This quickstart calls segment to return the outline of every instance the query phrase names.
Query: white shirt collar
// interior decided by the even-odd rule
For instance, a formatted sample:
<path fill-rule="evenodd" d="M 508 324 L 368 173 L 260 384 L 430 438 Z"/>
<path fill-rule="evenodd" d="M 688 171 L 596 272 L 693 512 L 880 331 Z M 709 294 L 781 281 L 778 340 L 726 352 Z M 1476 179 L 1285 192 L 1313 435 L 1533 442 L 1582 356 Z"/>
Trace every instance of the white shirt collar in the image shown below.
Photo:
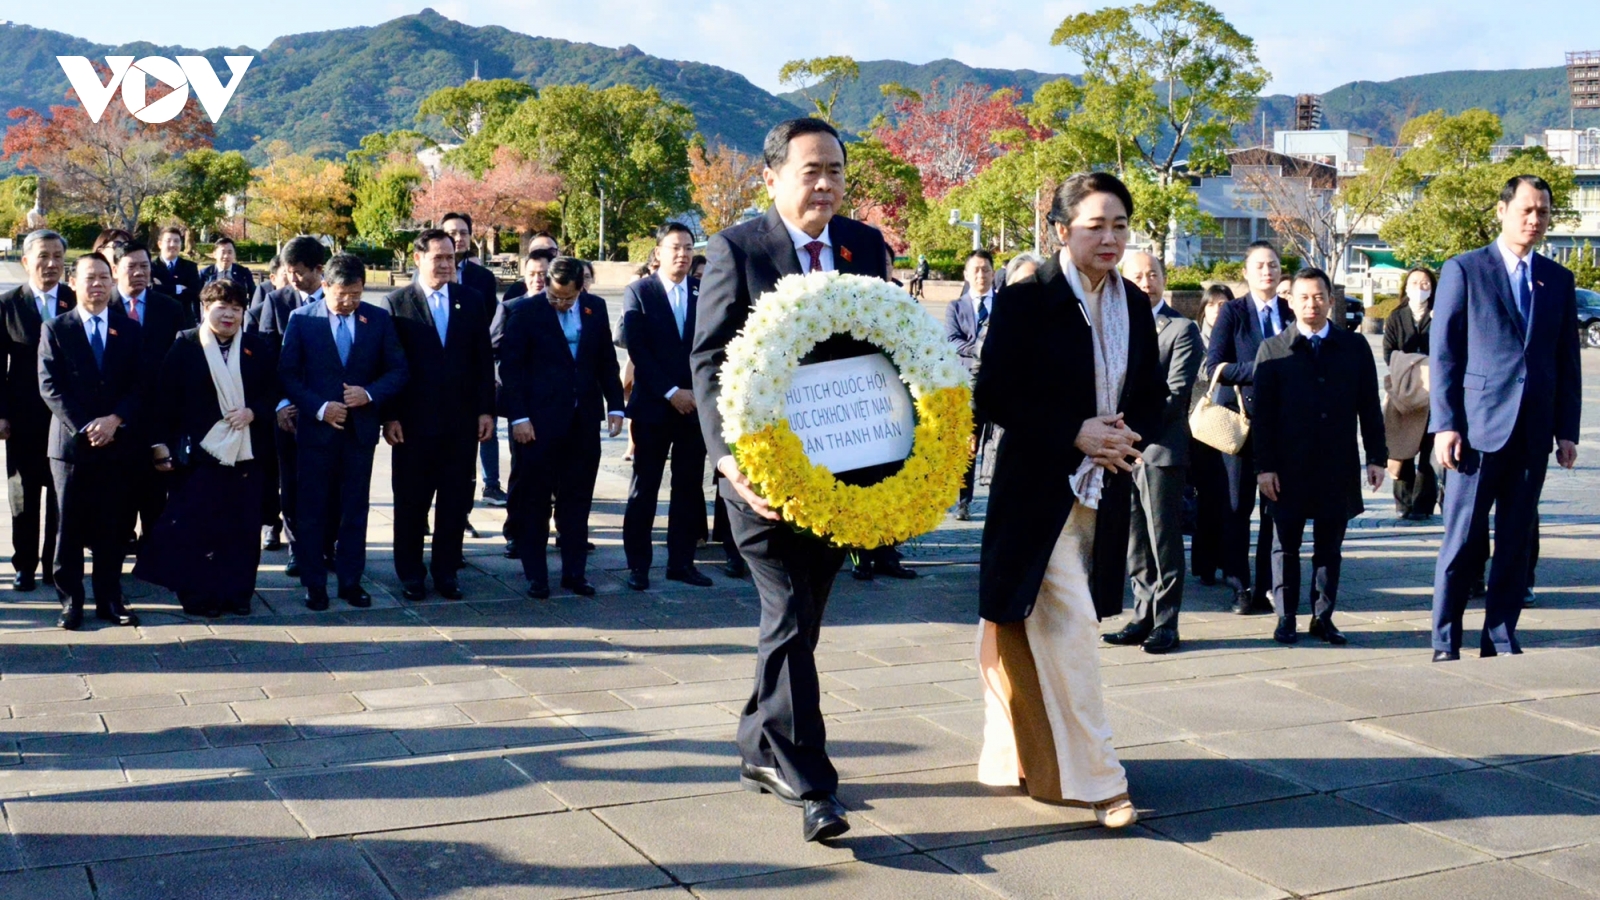
<path fill-rule="evenodd" d="M 1152 307 L 1152 313 L 1153 317 L 1158 317 L 1166 306 L 1164 299 L 1162 299 Z"/>
<path fill-rule="evenodd" d="M 1259 318 L 1260 311 L 1270 310 L 1276 315 L 1278 306 L 1277 302 L 1278 298 L 1274 295 L 1266 300 L 1262 300 L 1256 297 L 1253 292 L 1248 295 L 1256 310 Z"/>
<path fill-rule="evenodd" d="M 90 319 L 100 319 L 102 327 L 106 326 L 108 322 L 109 307 L 96 314 L 91 314 L 84 306 L 81 305 L 74 307 L 81 321 L 87 326 Z M 102 337 L 106 336 L 105 332 L 102 332 Z"/>
<path fill-rule="evenodd" d="M 1314 336 L 1321 339 L 1325 339 L 1329 335 L 1331 327 L 1331 321 L 1325 322 L 1322 328 L 1318 331 L 1314 333 L 1309 330 L 1307 326 L 1303 323 L 1296 321 L 1296 328 L 1301 336 L 1309 339 Z"/>
<path fill-rule="evenodd" d="M 687 275 L 682 282 L 673 283 L 665 274 L 663 270 L 658 270 L 656 276 L 669 298 L 673 297 L 673 290 L 677 287 L 682 287 L 686 289 L 687 283 Z"/>
<path fill-rule="evenodd" d="M 1503 238 L 1497 238 L 1495 244 L 1502 258 L 1508 273 L 1514 274 L 1517 264 L 1521 262 L 1526 264 L 1530 277 L 1535 251 L 1531 249 L 1525 257 L 1519 257 L 1505 243 Z"/>
<path fill-rule="evenodd" d="M 140 291 L 137 295 L 131 296 L 122 294 L 119 289 L 119 294 L 125 306 L 131 304 L 143 304 L 148 290 L 147 288 L 145 291 Z"/>
<path fill-rule="evenodd" d="M 36 297 L 45 299 L 48 304 L 54 304 L 57 300 L 60 283 L 50 289 L 41 291 L 30 282 L 28 285 L 30 291 Z"/>
<path fill-rule="evenodd" d="M 449 291 L 450 283 L 448 282 L 436 289 L 432 290 L 418 282 L 419 289 L 421 290 L 425 299 L 430 299 L 435 294 L 443 294 L 447 303 L 449 300 Z"/>
<path fill-rule="evenodd" d="M 782 221 L 789 233 L 794 246 L 800 250 L 813 241 L 819 241 L 831 249 L 832 245 L 830 233 L 831 229 L 831 223 L 825 227 L 821 234 L 814 238 L 808 235 L 780 215 Z"/>

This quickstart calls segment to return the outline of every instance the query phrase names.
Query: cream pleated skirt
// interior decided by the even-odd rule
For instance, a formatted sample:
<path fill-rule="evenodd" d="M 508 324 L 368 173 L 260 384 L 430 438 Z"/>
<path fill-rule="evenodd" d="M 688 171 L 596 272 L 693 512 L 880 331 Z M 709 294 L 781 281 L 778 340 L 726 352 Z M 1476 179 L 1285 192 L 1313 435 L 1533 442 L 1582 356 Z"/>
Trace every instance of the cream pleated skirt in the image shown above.
<path fill-rule="evenodd" d="M 980 619 L 977 651 L 986 704 L 985 736 L 979 764 L 980 783 L 1009 787 L 1024 784 L 1031 797 L 1043 801 L 1089 806 L 1128 796 L 1127 776 L 1114 751 L 1110 725 L 1105 712 L 1098 660 L 1099 626 L 1089 586 L 1089 566 L 1095 533 L 1096 511 L 1076 503 L 1054 547 L 1033 613 L 1021 622 L 999 624 Z"/>

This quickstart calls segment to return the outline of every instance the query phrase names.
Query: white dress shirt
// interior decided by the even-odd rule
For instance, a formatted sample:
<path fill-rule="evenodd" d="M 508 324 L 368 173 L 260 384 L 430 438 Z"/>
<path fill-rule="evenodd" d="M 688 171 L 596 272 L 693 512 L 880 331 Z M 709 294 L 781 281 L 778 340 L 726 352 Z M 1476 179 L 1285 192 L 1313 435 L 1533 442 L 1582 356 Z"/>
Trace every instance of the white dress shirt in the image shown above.
<path fill-rule="evenodd" d="M 330 306 L 328 319 L 330 327 L 330 332 L 336 347 L 338 340 L 337 335 L 341 316 L 337 315 Z M 351 343 L 353 349 L 356 335 L 357 321 L 357 316 L 353 313 L 343 318 L 347 320 Z M 316 418 L 320 421 L 325 421 L 324 417 L 329 403 L 325 401 L 317 410 Z M 362 387 L 363 393 L 367 394 L 368 402 L 371 403 L 371 395 Z M 281 403 L 279 408 L 283 408 Z"/>
<path fill-rule="evenodd" d="M 136 296 L 130 297 L 119 292 L 119 296 L 131 318 L 140 323 L 144 322 L 146 291 L 140 291 Z"/>
<path fill-rule="evenodd" d="M 1276 296 L 1271 297 L 1265 301 L 1260 300 L 1251 293 L 1250 297 L 1255 311 L 1256 320 L 1259 325 L 1263 311 L 1270 313 L 1274 328 L 1274 334 L 1282 332 L 1285 327 L 1280 314 Z M 1264 334 L 1263 338 L 1270 337 Z"/>
<path fill-rule="evenodd" d="M 1523 287 L 1532 293 L 1532 268 L 1535 254 L 1532 249 L 1523 257 L 1519 257 L 1507 246 L 1502 238 L 1496 238 L 1495 245 L 1501 255 L 1508 277 L 1515 291 L 1517 277 L 1516 272 L 1517 264 L 1522 263 L 1526 268 L 1526 278 Z"/>
<path fill-rule="evenodd" d="M 1330 333 L 1331 327 L 1331 322 L 1325 322 L 1322 328 L 1316 332 L 1311 332 L 1306 325 L 1297 321 L 1296 327 L 1300 335 L 1308 340 L 1314 336 L 1320 339 L 1326 339 Z"/>
<path fill-rule="evenodd" d="M 669 307 L 674 311 L 675 328 L 680 321 L 686 323 L 687 314 L 688 292 L 687 277 L 681 282 L 673 283 L 667 276 L 663 270 L 658 270 L 657 277 L 661 283 L 669 303 Z M 669 400 L 679 391 L 679 386 L 671 386 L 665 394 L 665 398 Z M 680 315 L 679 309 L 680 304 L 683 308 Z M 806 254 L 807 263 L 810 255 Z M 679 334 L 681 339 L 682 333 L 680 329 Z"/>
<path fill-rule="evenodd" d="M 789 233 L 798 257 L 802 273 L 807 275 L 811 272 L 809 251 L 804 249 L 806 245 L 814 241 L 820 241 L 824 246 L 820 253 L 821 271 L 836 271 L 830 234 L 831 227 L 826 227 L 818 237 L 813 238 L 787 220 L 779 216 Z"/>
<path fill-rule="evenodd" d="M 1161 312 L 1166 306 L 1164 298 L 1152 307 L 1152 316 L 1155 318 L 1159 318 Z"/>
<path fill-rule="evenodd" d="M 30 282 L 29 287 L 35 299 L 36 305 L 42 319 L 47 321 L 54 317 L 52 313 L 56 307 L 58 300 L 59 283 L 47 291 L 42 291 Z"/>

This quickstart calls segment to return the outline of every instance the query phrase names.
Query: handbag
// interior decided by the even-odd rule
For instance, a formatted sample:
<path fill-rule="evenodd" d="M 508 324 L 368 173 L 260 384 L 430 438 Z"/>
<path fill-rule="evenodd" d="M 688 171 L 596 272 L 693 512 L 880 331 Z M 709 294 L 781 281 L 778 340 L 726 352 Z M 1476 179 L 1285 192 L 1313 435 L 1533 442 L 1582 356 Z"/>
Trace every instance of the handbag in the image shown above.
<path fill-rule="evenodd" d="M 1247 440 L 1250 427 L 1248 418 L 1242 413 L 1218 403 L 1213 399 L 1222 371 L 1220 364 L 1213 374 L 1209 387 L 1189 416 L 1190 432 L 1195 439 L 1226 454 L 1237 455 L 1243 448 Z"/>

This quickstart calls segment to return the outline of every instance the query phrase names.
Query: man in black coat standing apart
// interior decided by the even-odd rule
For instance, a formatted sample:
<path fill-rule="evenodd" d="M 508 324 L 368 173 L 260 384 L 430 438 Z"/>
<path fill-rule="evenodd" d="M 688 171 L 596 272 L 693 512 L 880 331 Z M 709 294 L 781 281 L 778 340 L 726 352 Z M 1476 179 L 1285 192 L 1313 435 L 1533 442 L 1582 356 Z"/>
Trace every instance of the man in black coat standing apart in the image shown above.
<path fill-rule="evenodd" d="M 384 409 L 384 438 L 392 448 L 392 479 L 395 509 L 395 569 L 406 599 L 416 601 L 425 596 L 422 550 L 429 508 L 438 496 L 431 564 L 435 590 L 446 599 L 462 598 L 456 572 L 462 556 L 462 536 L 473 501 L 473 467 L 479 443 L 487 439 L 494 427 L 494 368 L 485 308 L 492 300 L 459 283 L 453 283 L 455 253 L 451 237 L 440 229 L 426 229 L 415 240 L 416 280 L 409 286 L 385 297 L 411 374 L 404 387 Z"/>
<path fill-rule="evenodd" d="M 1300 550 L 1306 519 L 1315 519 L 1310 635 L 1337 646 L 1347 641 L 1331 620 L 1336 601 L 1347 521 L 1363 510 L 1360 479 L 1364 457 L 1366 483 L 1375 490 L 1382 483 L 1387 455 L 1375 362 L 1367 340 L 1349 331 L 1331 328 L 1328 316 L 1332 303 L 1332 283 L 1322 270 L 1308 267 L 1294 275 L 1290 301 L 1298 322 L 1262 344 L 1255 361 L 1255 461 L 1259 490 L 1270 505 L 1274 525 L 1272 555 L 1272 598 L 1280 621 L 1273 637 L 1280 643 L 1295 644 L 1300 582 Z"/>
<path fill-rule="evenodd" d="M 733 535 L 753 574 L 761 600 L 757 679 L 738 728 L 742 783 L 747 790 L 773 793 L 782 801 L 803 808 L 803 837 L 809 841 L 835 838 L 849 829 L 845 808 L 836 799 L 837 773 L 825 750 L 825 729 L 814 653 L 826 604 L 845 552 L 816 537 L 796 532 L 751 486 L 725 441 L 717 401 L 727 344 L 743 327 L 755 302 L 785 276 L 830 270 L 887 279 L 887 249 L 878 230 L 833 213 L 845 195 L 845 149 L 834 127 L 820 120 L 807 118 L 781 122 L 768 133 L 764 147 L 764 180 L 773 205 L 763 217 L 736 225 L 712 237 L 707 248 L 708 265 L 701 287 L 692 357 L 695 397 L 709 454 L 723 477 L 718 485 L 727 503 Z M 818 346 L 807 362 L 856 356 L 873 348 L 836 336 Z"/>
<path fill-rule="evenodd" d="M 26 592 L 37 589 L 36 570 L 43 561 L 44 582 L 54 584 L 52 568 L 59 513 L 46 445 L 52 417 L 40 394 L 37 361 L 40 333 L 45 322 L 76 307 L 76 295 L 63 281 L 66 242 L 54 231 L 40 230 L 28 234 L 23 240 L 23 262 L 29 281 L 0 297 L 0 440 L 5 440 L 12 522 L 14 591 Z M 40 555 L 41 511 L 43 515 L 43 551 Z"/>
<path fill-rule="evenodd" d="M 621 333 L 635 371 L 635 385 L 627 409 L 635 445 L 633 474 L 623 528 L 630 589 L 647 590 L 653 553 L 651 539 L 661 479 L 669 454 L 673 463 L 668 519 L 666 579 L 707 587 L 713 582 L 694 567 L 694 548 L 706 515 L 702 488 L 706 450 L 694 397 L 689 352 L 694 333 L 699 281 L 688 274 L 693 260 L 693 235 L 685 225 L 671 221 L 658 230 L 656 247 L 660 270 L 629 285 L 624 296 Z"/>
<path fill-rule="evenodd" d="M 198 293 L 201 286 L 199 266 L 181 255 L 185 239 L 183 231 L 176 226 L 168 225 L 159 232 L 157 243 L 159 257 L 152 260 L 150 280 L 153 285 L 163 293 L 177 300 L 188 311 L 190 320 L 199 321 L 199 306 Z"/>

